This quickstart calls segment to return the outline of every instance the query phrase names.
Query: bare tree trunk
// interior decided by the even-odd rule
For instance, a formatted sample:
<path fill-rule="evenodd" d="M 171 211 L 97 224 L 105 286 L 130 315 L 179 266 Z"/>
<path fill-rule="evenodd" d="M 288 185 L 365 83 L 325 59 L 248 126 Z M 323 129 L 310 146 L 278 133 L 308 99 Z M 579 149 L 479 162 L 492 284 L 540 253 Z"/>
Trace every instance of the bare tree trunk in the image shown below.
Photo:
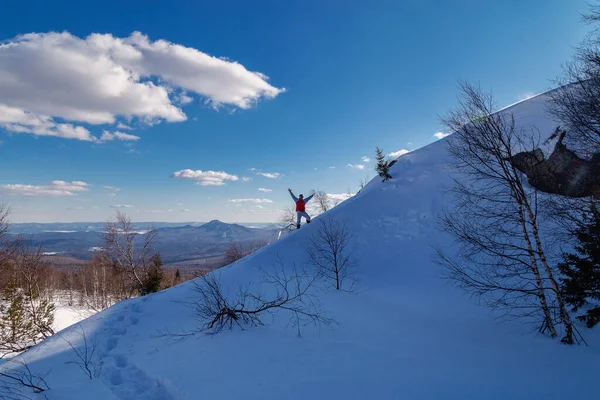
<path fill-rule="evenodd" d="M 546 297 L 542 278 L 539 269 L 536 257 L 536 253 L 532 245 L 527 228 L 523 211 L 524 205 L 524 201 L 519 199 L 519 215 L 520 217 L 524 240 L 526 241 L 528 253 L 529 253 L 531 261 L 531 269 L 534 275 L 538 293 L 540 304 L 544 317 L 544 322 L 543 326 L 547 327 L 552 338 L 556 338 L 558 336 L 550 311 Z"/>
<path fill-rule="evenodd" d="M 554 292 L 559 308 L 559 315 L 565 329 L 565 337 L 561 340 L 565 343 L 570 344 L 574 344 L 573 328 L 571 319 L 564 302 L 560 288 L 554 276 L 554 274 L 547 261 L 546 255 L 543 249 L 536 221 L 536 217 L 528 203 L 527 199 L 524 199 L 524 203 L 531 223 L 532 233 L 536 244 L 537 252 L 548 279 L 550 282 L 552 291 Z"/>

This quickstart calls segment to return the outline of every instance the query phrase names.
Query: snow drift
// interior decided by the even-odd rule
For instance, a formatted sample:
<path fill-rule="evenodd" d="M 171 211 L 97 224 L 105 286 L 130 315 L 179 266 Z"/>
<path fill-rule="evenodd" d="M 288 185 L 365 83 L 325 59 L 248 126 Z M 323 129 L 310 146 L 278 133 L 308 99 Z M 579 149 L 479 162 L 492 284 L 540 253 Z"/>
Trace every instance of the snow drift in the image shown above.
<path fill-rule="evenodd" d="M 265 327 L 226 330 L 215 336 L 200 334 L 178 338 L 160 337 L 161 333 L 193 331 L 197 325 L 192 308 L 185 304 L 193 295 L 190 282 L 156 294 L 120 303 L 80 323 L 88 340 L 97 340 L 97 353 L 103 364 L 95 379 L 90 379 L 73 363 L 75 357 L 66 340 L 79 347 L 83 343 L 77 327 L 69 328 L 23 355 L 32 370 L 41 373 L 51 370 L 46 379 L 51 389 L 43 394 L 50 400 L 81 399 L 360 399 L 571 399 L 592 397 L 597 389 L 595 378 L 600 360 L 598 331 L 585 331 L 590 347 L 560 345 L 557 341 L 529 332 L 530 326 L 496 321 L 488 309 L 476 306 L 474 302 L 441 278 L 441 269 L 433 261 L 432 244 L 450 246 L 450 239 L 438 231 L 434 216 L 451 203 L 443 185 L 449 184 L 446 139 L 400 157 L 391 170 L 393 180 L 383 183 L 377 177 L 358 194 L 291 235 L 216 273 L 227 291 L 233 295 L 239 286 L 259 281 L 262 269 L 274 267 L 279 256 L 287 269 L 306 261 L 305 243 L 318 227 L 319 218 L 329 217 L 346 221 L 355 236 L 354 247 L 358 260 L 355 277 L 360 281 L 360 290 L 354 293 L 327 291 L 319 295 L 323 310 L 341 324 L 333 331 L 325 327 L 303 326 L 301 338 L 287 323 L 287 317 L 279 315 Z M 543 132 L 551 132 L 556 125 L 544 112 L 546 97 L 540 96 L 509 107 L 502 112 L 512 112 L 520 126 L 534 125 Z"/>

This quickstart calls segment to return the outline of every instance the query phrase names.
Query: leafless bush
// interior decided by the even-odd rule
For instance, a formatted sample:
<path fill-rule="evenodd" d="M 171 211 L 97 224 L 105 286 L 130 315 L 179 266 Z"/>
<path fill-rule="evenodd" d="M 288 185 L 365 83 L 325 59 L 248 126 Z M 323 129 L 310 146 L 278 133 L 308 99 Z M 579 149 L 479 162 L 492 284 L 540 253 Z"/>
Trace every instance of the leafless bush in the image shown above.
<path fill-rule="evenodd" d="M 132 292 L 137 291 L 141 296 L 146 294 L 147 281 L 151 275 L 153 263 L 153 259 L 156 255 L 153 249 L 153 245 L 156 237 L 156 230 L 150 230 L 143 235 L 143 241 L 140 247 L 137 239 L 140 235 L 136 230 L 130 218 L 124 213 L 117 210 L 115 220 L 107 222 L 105 229 L 104 240 L 104 257 L 108 260 L 115 266 L 124 272 Z"/>
<path fill-rule="evenodd" d="M 294 209 L 290 207 L 286 207 L 282 210 L 276 226 L 279 231 L 277 238 L 278 240 L 282 236 L 296 229 L 296 225 L 297 217 L 296 213 Z"/>
<path fill-rule="evenodd" d="M 297 329 L 300 335 L 300 327 L 307 324 L 323 325 L 331 327 L 335 324 L 334 320 L 324 315 L 316 299 L 315 293 L 318 276 L 310 274 L 304 270 L 294 269 L 287 273 L 280 259 L 279 269 L 269 272 L 263 272 L 263 279 L 256 291 L 241 287 L 233 298 L 225 294 L 217 277 L 214 273 L 205 275 L 195 281 L 193 289 L 198 298 L 194 303 L 196 315 L 200 322 L 199 331 L 211 334 L 219 333 L 225 328 L 231 329 L 234 324 L 243 329 L 248 326 L 258 326 L 265 325 L 265 316 L 274 317 L 277 312 L 288 312 L 290 324 Z M 273 294 L 263 294 L 262 289 Z"/>
<path fill-rule="evenodd" d="M 79 346 L 74 345 L 72 341 L 61 335 L 61 337 L 68 345 L 72 350 L 76 357 L 75 361 L 66 362 L 69 364 L 76 364 L 85 374 L 90 379 L 99 378 L 103 364 L 103 360 L 98 356 L 97 352 L 99 343 L 96 337 L 89 338 L 81 324 L 77 324 L 77 330 L 73 330 L 81 339 L 81 345 Z"/>
<path fill-rule="evenodd" d="M 327 193 L 321 190 L 316 190 L 318 191 L 314 191 L 314 197 L 313 197 L 320 212 L 322 213 L 326 212 L 331 208 L 330 199 Z"/>
<path fill-rule="evenodd" d="M 359 192 L 369 183 L 370 179 L 369 175 L 367 174 L 362 178 L 360 179 L 358 185 L 359 183 Z"/>
<path fill-rule="evenodd" d="M 50 389 L 44 377 L 33 373 L 27 364 L 21 360 L 11 359 L 0 366 L 0 400 L 27 400 L 31 398 L 29 395 L 42 393 Z"/>
<path fill-rule="evenodd" d="M 258 241 L 252 240 L 245 244 L 241 242 L 230 242 L 225 252 L 224 257 L 225 265 L 228 265 L 241 259 L 265 246 L 267 243 L 262 241 Z"/>
<path fill-rule="evenodd" d="M 309 261 L 317 270 L 320 276 L 333 283 L 337 290 L 353 291 L 356 288 L 357 282 L 351 275 L 356 264 L 353 253 L 353 236 L 348 227 L 346 221 L 339 221 L 332 218 L 322 218 L 317 221 L 319 225 L 316 231 L 310 238 L 306 247 Z"/>

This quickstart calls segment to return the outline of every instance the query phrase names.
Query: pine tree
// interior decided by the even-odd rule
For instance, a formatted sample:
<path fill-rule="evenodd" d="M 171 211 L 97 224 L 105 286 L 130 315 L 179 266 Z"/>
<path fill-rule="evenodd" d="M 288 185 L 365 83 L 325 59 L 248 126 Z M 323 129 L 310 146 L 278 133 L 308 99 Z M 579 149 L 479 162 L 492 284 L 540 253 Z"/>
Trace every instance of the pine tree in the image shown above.
<path fill-rule="evenodd" d="M 145 295 L 151 293 L 157 292 L 161 289 L 161 285 L 163 277 L 163 273 L 162 262 L 161 258 L 159 254 L 155 254 L 152 258 L 151 263 L 148 269 L 146 276 L 144 280 L 142 289 L 140 294 Z"/>
<path fill-rule="evenodd" d="M 38 301 L 35 293 L 24 291 L 16 287 L 17 286 L 10 282 L 4 290 L 4 294 L 0 306 L 0 349 L 1 353 L 20 352 L 26 350 L 35 344 L 54 333 L 51 327 L 54 320 L 54 304 L 46 300 Z"/>
<path fill-rule="evenodd" d="M 376 158 L 377 162 L 376 171 L 378 172 L 379 176 L 383 177 L 384 182 L 392 178 L 392 177 L 389 173 L 390 161 L 386 160 L 383 151 L 378 147 L 376 147 Z"/>
<path fill-rule="evenodd" d="M 578 243 L 575 247 L 576 254 L 563 254 L 564 261 L 558 265 L 563 277 L 561 280 L 562 286 L 562 290 L 566 302 L 572 306 L 576 310 L 585 304 L 590 300 L 600 300 L 600 213 L 595 203 L 591 203 L 590 207 L 585 216 L 585 222 L 576 232 Z"/>

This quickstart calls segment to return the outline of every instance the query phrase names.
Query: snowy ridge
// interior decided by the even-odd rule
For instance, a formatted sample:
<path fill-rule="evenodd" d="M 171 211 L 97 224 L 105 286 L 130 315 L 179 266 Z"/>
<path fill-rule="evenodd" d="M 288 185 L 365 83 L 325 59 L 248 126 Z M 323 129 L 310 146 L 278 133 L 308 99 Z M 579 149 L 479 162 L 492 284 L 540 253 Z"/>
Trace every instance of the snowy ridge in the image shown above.
<path fill-rule="evenodd" d="M 383 183 L 376 177 L 362 191 L 298 231 L 217 272 L 227 292 L 233 294 L 240 285 L 258 284 L 262 269 L 276 266 L 276 256 L 280 256 L 288 270 L 306 260 L 305 243 L 318 227 L 319 219 L 327 217 L 346 220 L 355 237 L 354 248 L 359 260 L 356 272 L 361 288 L 357 293 L 326 291 L 319 296 L 324 310 L 341 324 L 334 330 L 304 326 L 300 339 L 282 314 L 266 327 L 227 330 L 214 337 L 200 334 L 177 339 L 157 337 L 161 331 L 182 332 L 196 328 L 193 310 L 184 304 L 192 295 L 190 282 L 159 293 L 120 303 L 80 323 L 88 337 L 96 338 L 103 366 L 97 379 L 88 379 L 72 362 L 73 356 L 65 340 L 81 343 L 76 326 L 68 329 L 25 354 L 31 368 L 44 373 L 53 366 L 47 380 L 52 390 L 46 393 L 49 400 L 84 399 L 149 399 L 153 400 L 232 399 L 567 399 L 590 398 L 597 391 L 595 380 L 600 359 L 598 330 L 585 333 L 591 348 L 562 346 L 555 341 L 528 332 L 529 327 L 514 323 L 501 323 L 440 277 L 440 268 L 433 262 L 431 244 L 450 246 L 450 240 L 436 229 L 435 215 L 449 203 L 444 186 L 448 184 L 446 138 L 401 157 L 391 170 L 393 180 Z M 554 121 L 544 116 L 545 96 L 538 96 L 508 108 L 521 126 L 535 125 L 543 132 L 554 130 Z"/>

